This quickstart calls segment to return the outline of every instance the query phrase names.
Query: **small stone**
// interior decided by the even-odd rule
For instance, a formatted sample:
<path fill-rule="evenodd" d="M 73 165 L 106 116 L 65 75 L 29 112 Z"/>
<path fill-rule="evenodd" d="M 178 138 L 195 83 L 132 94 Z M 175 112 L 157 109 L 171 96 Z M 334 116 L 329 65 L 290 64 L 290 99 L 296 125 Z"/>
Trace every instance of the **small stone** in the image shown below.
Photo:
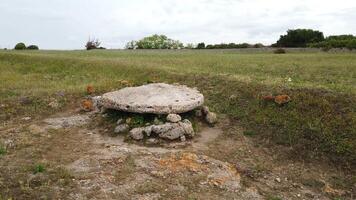
<path fill-rule="evenodd" d="M 60 106 L 57 100 L 56 99 L 52 99 L 50 103 L 49 102 L 48 106 L 54 109 L 58 109 Z"/>
<path fill-rule="evenodd" d="M 87 135 L 93 135 L 93 132 L 88 132 Z"/>
<path fill-rule="evenodd" d="M 161 125 L 162 123 L 161 119 L 160 121 L 156 116 L 154 119 L 154 122 L 152 122 L 156 125 Z"/>
<path fill-rule="evenodd" d="M 22 120 L 27 121 L 31 120 L 31 117 L 26 117 L 22 118 Z"/>
<path fill-rule="evenodd" d="M 146 144 L 151 145 L 158 144 L 159 141 L 155 138 L 150 138 L 146 140 Z"/>
<path fill-rule="evenodd" d="M 208 112 L 205 118 L 206 120 L 209 124 L 213 124 L 217 123 L 217 117 L 216 113 L 212 112 Z"/>
<path fill-rule="evenodd" d="M 132 139 L 137 140 L 142 140 L 144 137 L 144 133 L 143 135 L 144 129 L 142 128 L 135 128 L 133 129 L 129 132 L 129 133 Z"/>
<path fill-rule="evenodd" d="M 148 126 L 144 127 L 144 132 L 149 138 L 151 135 L 153 126 Z"/>
<path fill-rule="evenodd" d="M 114 133 L 118 133 L 116 134 L 120 133 L 124 133 L 128 131 L 129 130 L 129 126 L 126 124 L 121 124 L 119 125 L 115 128 Z"/>
<path fill-rule="evenodd" d="M 44 129 L 37 125 L 33 124 L 34 125 L 30 125 L 28 128 L 28 129 L 31 133 L 38 134 L 44 133 L 46 131 Z"/>
<path fill-rule="evenodd" d="M 207 106 L 203 106 L 201 110 L 204 115 L 206 115 L 210 112 L 208 107 Z"/>
<path fill-rule="evenodd" d="M 91 97 L 91 101 L 93 102 L 94 111 L 99 112 L 103 112 L 103 110 L 105 110 L 102 105 L 102 96 L 93 96 L 95 97 Z"/>
<path fill-rule="evenodd" d="M 123 124 L 123 120 L 124 121 L 121 117 L 120 119 L 118 119 L 116 124 L 118 125 Z"/>
<path fill-rule="evenodd" d="M 276 182 L 281 183 L 281 180 L 278 176 L 275 180 Z"/>
<path fill-rule="evenodd" d="M 184 135 L 180 137 L 181 142 L 186 142 L 186 137 Z"/>
<path fill-rule="evenodd" d="M 195 110 L 195 116 L 198 117 L 202 117 L 203 115 L 202 111 L 200 110 Z"/>
<path fill-rule="evenodd" d="M 127 118 L 126 120 L 126 124 L 130 124 L 132 120 L 131 118 Z"/>
<path fill-rule="evenodd" d="M 237 96 L 235 95 L 231 95 L 229 98 L 230 101 L 233 101 L 237 99 Z"/>
<path fill-rule="evenodd" d="M 169 114 L 166 119 L 167 121 L 171 122 L 176 123 L 180 121 L 181 121 L 181 116 L 177 114 Z"/>

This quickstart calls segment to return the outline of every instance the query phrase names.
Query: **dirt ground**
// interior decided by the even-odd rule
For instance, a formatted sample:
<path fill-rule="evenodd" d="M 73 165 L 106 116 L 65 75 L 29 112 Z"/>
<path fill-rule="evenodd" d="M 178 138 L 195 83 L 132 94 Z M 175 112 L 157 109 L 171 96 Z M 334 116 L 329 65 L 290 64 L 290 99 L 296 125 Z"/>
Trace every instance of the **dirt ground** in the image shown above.
<path fill-rule="evenodd" d="M 243 131 L 237 122 L 233 122 L 222 115 L 219 123 L 213 128 L 200 123 L 200 130 L 197 137 L 185 143 L 172 143 L 162 146 L 128 142 L 125 135 L 112 135 L 113 127 L 105 123 L 101 123 L 103 116 L 99 114 L 80 114 L 73 112 L 65 112 L 39 120 L 25 119 L 2 125 L 0 129 L 0 141 L 6 148 L 6 153 L 0 156 L 0 199 L 143 199 L 266 199 L 270 200 L 279 199 L 354 199 L 356 185 L 352 185 L 353 177 L 347 170 L 337 168 L 336 166 L 320 160 L 306 162 L 302 160 L 288 158 L 289 149 L 284 147 L 264 145 L 269 141 L 259 141 L 243 135 Z M 65 117 L 60 121 L 56 121 L 57 117 Z M 73 120 L 71 124 L 67 120 Z"/>

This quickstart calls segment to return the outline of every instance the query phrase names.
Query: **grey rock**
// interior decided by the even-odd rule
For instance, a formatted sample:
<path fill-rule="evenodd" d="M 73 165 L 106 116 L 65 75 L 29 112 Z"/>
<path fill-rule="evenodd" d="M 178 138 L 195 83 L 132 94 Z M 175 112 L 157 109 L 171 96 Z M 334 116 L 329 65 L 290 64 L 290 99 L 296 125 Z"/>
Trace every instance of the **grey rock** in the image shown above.
<path fill-rule="evenodd" d="M 144 133 L 144 128 L 135 128 L 133 129 L 129 132 L 129 133 L 132 139 L 137 140 L 142 140 L 144 138 L 144 134 L 143 131 Z"/>
<path fill-rule="evenodd" d="M 159 142 L 159 140 L 155 138 L 150 138 L 146 140 L 146 144 L 151 145 L 158 144 Z"/>
<path fill-rule="evenodd" d="M 183 120 L 183 121 L 176 123 L 166 123 L 162 125 L 156 125 L 152 126 L 152 132 L 156 133 L 161 138 L 172 140 L 178 139 L 185 135 L 189 137 L 193 137 L 194 135 L 194 131 L 191 122 L 188 120 Z"/>
<path fill-rule="evenodd" d="M 93 107 L 95 112 L 99 112 L 103 113 L 107 110 L 104 108 L 103 107 L 102 100 L 102 96 L 93 96 L 95 97 L 91 97 L 91 99 L 93 103 Z"/>
<path fill-rule="evenodd" d="M 195 135 L 195 134 L 192 124 L 189 120 L 186 119 L 179 123 L 179 125 L 184 129 L 185 135 L 187 135 L 189 137 L 194 137 Z"/>
<path fill-rule="evenodd" d="M 216 113 L 212 112 L 208 112 L 205 118 L 207 122 L 207 123 L 212 124 L 218 123 L 217 122 L 217 117 Z"/>
<path fill-rule="evenodd" d="M 186 137 L 184 135 L 180 137 L 181 142 L 186 142 Z"/>
<path fill-rule="evenodd" d="M 198 90 L 190 88 L 186 86 L 171 85 L 163 83 L 156 83 L 135 87 L 129 87 L 116 91 L 104 94 L 102 100 L 103 106 L 107 108 L 125 111 L 127 112 L 142 113 L 164 114 L 177 113 L 182 113 L 190 111 L 200 106 L 204 103 L 204 97 Z"/>
<path fill-rule="evenodd" d="M 165 132 L 160 133 L 159 136 L 161 138 L 172 140 L 174 140 L 180 138 L 182 135 L 183 137 L 185 133 L 183 128 L 179 126 L 172 126 L 175 127 Z"/>
<path fill-rule="evenodd" d="M 47 123 L 49 128 L 58 129 L 63 128 L 76 126 L 80 126 L 84 125 L 88 123 L 90 119 L 89 116 L 85 115 L 76 115 L 74 116 L 67 117 L 53 118 L 49 118 L 44 120 L 45 123 Z"/>
<path fill-rule="evenodd" d="M 207 106 L 203 106 L 201 109 L 202 113 L 205 115 L 206 115 L 210 112 L 208 107 Z"/>
<path fill-rule="evenodd" d="M 114 133 L 118 133 L 116 134 L 120 133 L 124 133 L 128 131 L 129 130 L 129 126 L 126 124 L 121 124 L 119 125 L 115 128 Z"/>
<path fill-rule="evenodd" d="M 169 114 L 166 119 L 167 121 L 171 122 L 176 123 L 180 121 L 181 121 L 181 116 L 177 114 Z"/>
<path fill-rule="evenodd" d="M 200 110 L 195 110 L 195 116 L 198 117 L 202 117 L 203 115 L 202 111 Z"/>
<path fill-rule="evenodd" d="M 118 119 L 116 124 L 118 125 L 123 124 L 124 120 L 121 118 L 119 119 Z"/>
<path fill-rule="evenodd" d="M 146 126 L 146 128 L 145 126 L 143 131 L 148 137 L 151 136 L 153 126 Z"/>

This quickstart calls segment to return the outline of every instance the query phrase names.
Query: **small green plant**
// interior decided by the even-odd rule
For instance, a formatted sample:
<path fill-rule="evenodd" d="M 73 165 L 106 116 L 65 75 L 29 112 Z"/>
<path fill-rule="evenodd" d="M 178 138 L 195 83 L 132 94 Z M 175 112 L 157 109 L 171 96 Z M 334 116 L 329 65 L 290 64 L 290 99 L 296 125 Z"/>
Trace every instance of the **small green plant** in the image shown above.
<path fill-rule="evenodd" d="M 13 48 L 16 50 L 25 50 L 26 49 L 26 45 L 23 43 L 20 43 L 16 44 L 17 45 Z"/>
<path fill-rule="evenodd" d="M 281 198 L 274 196 L 269 196 L 268 195 L 267 200 L 283 200 Z"/>
<path fill-rule="evenodd" d="M 41 164 L 37 164 L 34 169 L 34 174 L 41 173 L 43 173 L 45 171 L 45 167 Z"/>
<path fill-rule="evenodd" d="M 242 133 L 246 136 L 250 136 L 251 137 L 256 135 L 258 134 L 254 131 L 250 130 L 246 130 Z"/>
<path fill-rule="evenodd" d="M 5 154 L 6 153 L 6 149 L 2 146 L 0 144 L 0 156 Z"/>

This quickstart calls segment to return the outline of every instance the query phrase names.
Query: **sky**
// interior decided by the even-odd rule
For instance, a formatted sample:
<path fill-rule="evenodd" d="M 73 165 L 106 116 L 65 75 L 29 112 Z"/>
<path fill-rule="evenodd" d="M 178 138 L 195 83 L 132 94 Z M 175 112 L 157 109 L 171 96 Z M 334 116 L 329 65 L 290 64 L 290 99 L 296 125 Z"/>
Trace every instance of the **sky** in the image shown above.
<path fill-rule="evenodd" d="M 97 38 L 102 42 L 102 46 L 109 48 L 123 48 L 128 41 L 141 39 L 146 36 L 154 34 L 164 34 L 173 39 L 179 40 L 184 43 L 196 43 L 203 42 L 207 44 L 241 42 L 271 44 L 277 41 L 280 35 L 285 34 L 288 29 L 305 28 L 315 29 L 324 32 L 324 35 L 351 34 L 356 35 L 356 0 L 218 0 L 72 0 L 0 0 L 0 48 L 13 48 L 17 42 L 23 42 L 28 45 L 35 44 L 42 49 L 83 49 L 86 42 L 89 38 Z"/>

